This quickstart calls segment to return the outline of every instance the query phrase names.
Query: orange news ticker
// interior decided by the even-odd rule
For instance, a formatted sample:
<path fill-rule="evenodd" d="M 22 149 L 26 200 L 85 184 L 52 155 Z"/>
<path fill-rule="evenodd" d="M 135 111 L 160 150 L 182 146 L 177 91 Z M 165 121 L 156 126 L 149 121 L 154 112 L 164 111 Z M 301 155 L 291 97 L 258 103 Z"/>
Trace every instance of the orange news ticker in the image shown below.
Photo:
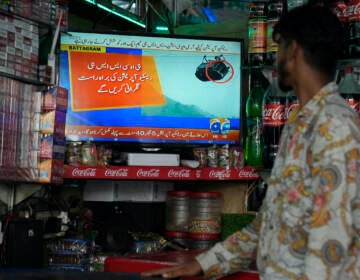
<path fill-rule="evenodd" d="M 240 135 L 240 130 L 231 130 L 227 133 L 222 134 L 212 133 L 208 130 L 204 129 L 188 129 L 166 128 L 152 128 L 130 127 L 115 127 L 93 126 L 84 126 L 68 125 L 66 128 L 66 136 L 70 138 L 79 138 L 83 137 L 92 138 L 115 138 L 122 139 L 127 138 L 134 139 L 138 138 L 145 139 L 172 140 L 182 140 L 186 141 L 197 140 L 217 140 L 221 141 L 222 140 L 238 142 Z"/>

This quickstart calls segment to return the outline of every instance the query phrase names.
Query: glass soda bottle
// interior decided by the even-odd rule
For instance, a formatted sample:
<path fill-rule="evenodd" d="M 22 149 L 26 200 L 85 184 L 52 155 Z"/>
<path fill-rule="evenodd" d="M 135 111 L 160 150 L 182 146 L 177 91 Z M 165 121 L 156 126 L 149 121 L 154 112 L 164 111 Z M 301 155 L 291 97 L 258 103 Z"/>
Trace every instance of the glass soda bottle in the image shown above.
<path fill-rule="evenodd" d="M 347 1 L 347 8 L 346 10 L 348 14 L 348 39 L 349 47 L 348 45 L 350 59 L 351 58 L 360 58 L 360 7 L 359 0 L 351 0 Z"/>
<path fill-rule="evenodd" d="M 353 76 L 353 69 L 354 68 L 350 67 L 345 68 L 345 69 L 343 78 L 340 81 L 338 86 L 339 88 L 339 92 L 341 95 L 354 110 L 359 114 L 360 114 L 360 86 L 355 80 Z"/>
<path fill-rule="evenodd" d="M 263 167 L 263 148 L 262 125 L 262 102 L 264 97 L 265 91 L 262 85 L 261 81 L 259 77 L 255 77 L 253 81 L 252 88 L 247 99 L 246 106 L 247 131 L 246 135 L 245 146 L 245 164 L 249 166 L 259 167 Z"/>
<path fill-rule="evenodd" d="M 265 93 L 263 101 L 263 110 L 262 114 L 264 147 L 263 152 L 263 163 L 265 169 L 271 169 L 277 155 L 278 149 L 279 141 L 283 127 L 285 123 L 285 110 L 286 94 L 279 89 L 278 82 L 278 76 L 277 72 L 272 72 L 272 77 L 271 82 Z"/>
<path fill-rule="evenodd" d="M 348 0 L 329 0 L 325 2 L 328 7 L 337 17 L 343 26 L 346 36 L 345 46 L 343 50 L 343 57 L 341 58 L 345 58 L 349 57 L 349 13 Z"/>

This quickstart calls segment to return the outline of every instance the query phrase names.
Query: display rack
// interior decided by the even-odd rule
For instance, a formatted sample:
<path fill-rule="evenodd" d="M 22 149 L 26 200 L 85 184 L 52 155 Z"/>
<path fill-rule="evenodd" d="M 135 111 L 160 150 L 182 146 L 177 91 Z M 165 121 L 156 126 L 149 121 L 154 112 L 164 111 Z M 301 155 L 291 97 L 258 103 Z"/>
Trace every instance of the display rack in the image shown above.
<path fill-rule="evenodd" d="M 63 177 L 69 179 L 95 179 L 128 180 L 132 179 L 137 180 L 211 180 L 215 181 L 220 180 L 255 180 L 260 178 L 252 167 L 245 167 L 240 169 L 232 168 L 228 169 L 222 168 L 212 168 L 208 167 L 204 168 L 174 167 L 150 166 L 108 166 L 104 167 L 92 166 L 77 166 L 65 165 Z"/>

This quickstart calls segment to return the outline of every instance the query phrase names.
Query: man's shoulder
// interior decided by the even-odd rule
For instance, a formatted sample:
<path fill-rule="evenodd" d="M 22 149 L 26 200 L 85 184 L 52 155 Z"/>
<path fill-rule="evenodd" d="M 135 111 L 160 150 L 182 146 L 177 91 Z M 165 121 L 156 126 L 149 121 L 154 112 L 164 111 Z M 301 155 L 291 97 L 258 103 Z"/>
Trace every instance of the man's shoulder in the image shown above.
<path fill-rule="evenodd" d="M 324 119 L 326 120 L 331 119 L 338 122 L 343 124 L 347 122 L 348 121 L 352 122 L 358 120 L 359 120 L 359 115 L 339 94 L 335 94 L 324 98 L 324 102 L 322 107 L 320 107 L 319 112 L 319 117 L 320 119 Z"/>

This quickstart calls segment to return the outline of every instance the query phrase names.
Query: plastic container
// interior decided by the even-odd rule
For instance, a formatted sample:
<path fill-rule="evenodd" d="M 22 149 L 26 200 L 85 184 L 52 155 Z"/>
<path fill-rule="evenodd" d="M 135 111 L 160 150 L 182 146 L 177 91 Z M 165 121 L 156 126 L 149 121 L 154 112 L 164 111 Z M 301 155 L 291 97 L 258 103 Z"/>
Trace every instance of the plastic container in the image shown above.
<path fill-rule="evenodd" d="M 168 191 L 166 201 L 166 223 L 165 227 L 166 231 L 175 232 L 187 232 L 188 229 L 190 204 L 190 196 L 191 192 L 187 191 Z"/>
<path fill-rule="evenodd" d="M 190 214 L 189 221 L 188 232 L 194 234 L 220 234 L 221 230 L 221 226 L 222 194 L 219 192 L 192 192 L 190 196 Z"/>

